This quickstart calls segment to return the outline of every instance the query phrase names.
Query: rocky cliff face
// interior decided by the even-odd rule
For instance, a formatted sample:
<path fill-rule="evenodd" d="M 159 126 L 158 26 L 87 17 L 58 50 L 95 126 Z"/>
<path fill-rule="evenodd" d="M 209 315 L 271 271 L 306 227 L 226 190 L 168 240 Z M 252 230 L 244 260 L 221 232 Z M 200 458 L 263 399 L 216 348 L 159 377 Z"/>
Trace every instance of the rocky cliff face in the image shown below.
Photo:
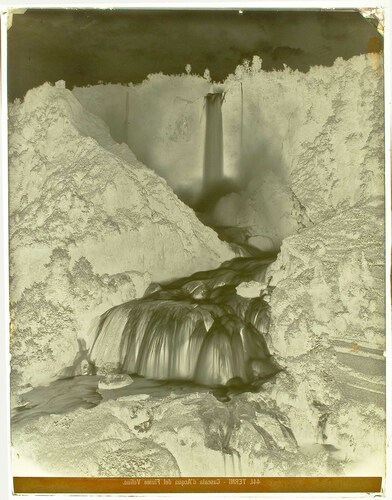
<path fill-rule="evenodd" d="M 74 88 L 72 92 L 87 110 L 102 118 L 108 126 L 113 139 L 127 144 L 137 157 L 141 161 L 167 180 L 176 193 L 190 192 L 196 195 L 201 188 L 203 171 L 205 133 L 204 96 L 210 91 L 211 85 L 206 79 L 195 75 L 174 75 L 152 74 L 142 84 L 116 85 L 111 84 L 80 88 Z"/>
<path fill-rule="evenodd" d="M 270 268 L 271 285 L 275 286 L 271 301 L 271 347 L 285 365 L 289 377 L 276 383 L 273 394 L 281 411 L 290 415 L 292 424 L 302 422 L 294 432 L 299 442 L 305 444 L 311 428 L 324 443 L 336 446 L 335 456 L 347 461 L 346 470 L 364 473 L 369 465 L 368 457 L 373 456 L 374 468 L 382 473 L 384 461 L 385 389 L 385 312 L 384 149 L 382 73 L 376 59 L 370 55 L 345 62 L 337 60 L 333 68 L 314 68 L 306 75 L 290 74 L 296 97 L 293 115 L 302 124 L 297 128 L 287 123 L 287 140 L 282 142 L 291 190 L 305 218 L 297 217 L 298 233 L 284 239 L 278 259 Z M 286 83 L 282 75 L 280 82 L 285 89 Z M 295 78 L 303 84 L 294 86 Z"/>
<path fill-rule="evenodd" d="M 344 466 L 346 473 L 365 474 L 369 469 L 383 475 L 385 460 L 385 317 L 384 208 L 382 203 L 374 202 L 351 208 L 284 240 L 279 258 L 270 268 L 271 284 L 275 285 L 271 300 L 271 325 L 270 334 L 271 350 L 285 368 L 286 377 L 279 377 L 270 394 L 280 410 L 289 417 L 294 435 L 303 447 L 315 441 L 335 448 L 333 454 Z"/>
<path fill-rule="evenodd" d="M 34 383 L 55 373 L 73 358 L 77 350 L 76 337 L 84 336 L 92 317 L 98 315 L 112 305 L 140 296 L 151 281 L 158 281 L 213 267 L 234 255 L 228 246 L 219 240 L 215 233 L 201 224 L 192 211 L 179 200 L 164 180 L 138 162 L 127 146 L 113 142 L 105 124 L 97 117 L 86 112 L 74 96 L 59 83 L 57 88 L 47 84 L 28 92 L 23 102 L 15 102 L 9 108 L 10 207 L 11 294 L 13 323 L 11 343 L 15 381 Z"/>
<path fill-rule="evenodd" d="M 229 136 L 236 137 L 239 116 L 243 113 L 243 151 L 240 163 L 249 180 L 242 192 L 229 195 L 221 200 L 216 208 L 216 217 L 225 222 L 228 214 L 235 217 L 236 224 L 250 227 L 253 233 L 270 236 L 279 247 L 283 239 L 313 224 L 318 223 L 354 206 L 382 199 L 384 192 L 384 119 L 382 61 L 380 55 L 371 54 L 352 58 L 348 62 L 338 58 L 332 67 L 312 67 L 306 74 L 286 68 L 283 72 L 264 72 L 250 66 L 241 66 L 225 83 L 227 90 L 225 118 Z M 241 82 L 243 90 L 243 100 L 237 89 Z"/>

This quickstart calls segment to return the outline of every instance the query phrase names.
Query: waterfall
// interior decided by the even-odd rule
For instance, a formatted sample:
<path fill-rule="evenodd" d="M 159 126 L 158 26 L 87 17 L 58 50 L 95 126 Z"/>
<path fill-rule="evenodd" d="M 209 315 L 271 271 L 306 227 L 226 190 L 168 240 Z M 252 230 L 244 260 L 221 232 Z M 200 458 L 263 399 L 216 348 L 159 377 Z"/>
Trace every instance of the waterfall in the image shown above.
<path fill-rule="evenodd" d="M 205 98 L 206 106 L 206 130 L 205 141 L 204 164 L 204 189 L 207 193 L 213 190 L 223 179 L 223 132 L 222 111 L 223 93 L 214 92 L 207 94 Z"/>
<path fill-rule="evenodd" d="M 215 270 L 201 272 L 173 282 L 149 287 L 144 297 L 114 307 L 102 315 L 94 333 L 94 340 L 89 353 L 90 360 L 101 373 L 129 373 L 160 380 L 185 380 L 208 386 L 224 385 L 231 381 L 236 384 L 248 384 L 259 378 L 267 377 L 277 373 L 279 369 L 269 352 L 265 339 L 269 324 L 269 304 L 263 297 L 245 298 L 236 293 L 236 286 L 245 281 L 264 280 L 268 265 L 274 260 L 270 258 L 238 258 L 223 264 Z"/>
<path fill-rule="evenodd" d="M 243 88 L 243 84 L 241 81 L 240 85 L 241 91 L 241 114 L 240 133 L 240 158 L 242 157 L 243 151 L 243 134 L 244 114 L 244 103 Z"/>

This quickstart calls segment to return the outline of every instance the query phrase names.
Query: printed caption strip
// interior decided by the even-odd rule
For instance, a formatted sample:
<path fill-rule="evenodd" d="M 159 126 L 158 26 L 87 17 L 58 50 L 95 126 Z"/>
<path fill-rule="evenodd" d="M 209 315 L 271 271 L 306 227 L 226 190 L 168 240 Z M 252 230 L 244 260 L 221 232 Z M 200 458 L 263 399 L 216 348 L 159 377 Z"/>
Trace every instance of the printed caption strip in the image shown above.
<path fill-rule="evenodd" d="M 175 478 L 171 477 L 147 478 L 65 478 L 43 477 L 14 477 L 14 492 L 18 494 L 30 493 L 164 493 L 181 492 L 185 493 L 240 492 L 278 492 L 282 493 L 299 492 L 325 492 L 342 493 L 381 492 L 382 477 L 265 477 L 261 478 L 253 477 L 191 477 Z"/>

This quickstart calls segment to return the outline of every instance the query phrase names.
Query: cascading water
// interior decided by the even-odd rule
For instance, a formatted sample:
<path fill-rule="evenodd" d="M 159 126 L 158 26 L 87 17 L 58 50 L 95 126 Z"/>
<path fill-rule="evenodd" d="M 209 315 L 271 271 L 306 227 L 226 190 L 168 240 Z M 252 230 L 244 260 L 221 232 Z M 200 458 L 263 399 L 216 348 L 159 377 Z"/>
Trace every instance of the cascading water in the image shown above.
<path fill-rule="evenodd" d="M 146 292 L 144 297 L 112 308 L 101 316 L 89 354 L 91 361 L 100 373 L 127 373 L 160 380 L 184 380 L 207 386 L 231 384 L 249 384 L 255 380 L 275 374 L 279 369 L 270 354 L 264 336 L 268 332 L 269 316 L 269 307 L 265 297 L 245 298 L 236 293 L 236 288 L 240 283 L 253 280 L 263 282 L 267 267 L 274 260 L 270 258 L 239 258 L 225 263 L 216 270 L 196 273 L 192 276 L 161 285 L 154 284 Z"/>

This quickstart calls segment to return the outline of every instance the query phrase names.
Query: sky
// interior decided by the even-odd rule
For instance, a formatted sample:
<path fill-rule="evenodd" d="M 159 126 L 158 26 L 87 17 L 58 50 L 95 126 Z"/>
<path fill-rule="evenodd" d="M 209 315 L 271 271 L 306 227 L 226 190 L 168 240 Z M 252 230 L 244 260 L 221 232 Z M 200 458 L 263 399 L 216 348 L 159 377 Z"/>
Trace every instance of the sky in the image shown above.
<path fill-rule="evenodd" d="M 313 65 L 332 65 L 337 57 L 349 58 L 357 54 L 378 51 L 382 48 L 382 38 L 373 26 L 357 12 L 246 10 L 241 13 L 237 10 L 145 10 L 117 9 L 113 10 L 83 9 L 28 9 L 25 13 L 13 16 L 13 24 L 8 33 L 8 86 L 9 98 L 23 97 L 28 90 L 47 81 L 65 80 L 68 88 L 104 82 L 121 83 L 140 83 L 151 73 L 179 74 L 184 72 L 187 64 L 191 65 L 193 73 L 203 75 L 205 69 L 209 68 L 213 81 L 222 81 L 245 59 L 258 55 L 263 59 L 263 70 L 281 69 L 284 63 L 292 68 L 306 71 Z"/>

